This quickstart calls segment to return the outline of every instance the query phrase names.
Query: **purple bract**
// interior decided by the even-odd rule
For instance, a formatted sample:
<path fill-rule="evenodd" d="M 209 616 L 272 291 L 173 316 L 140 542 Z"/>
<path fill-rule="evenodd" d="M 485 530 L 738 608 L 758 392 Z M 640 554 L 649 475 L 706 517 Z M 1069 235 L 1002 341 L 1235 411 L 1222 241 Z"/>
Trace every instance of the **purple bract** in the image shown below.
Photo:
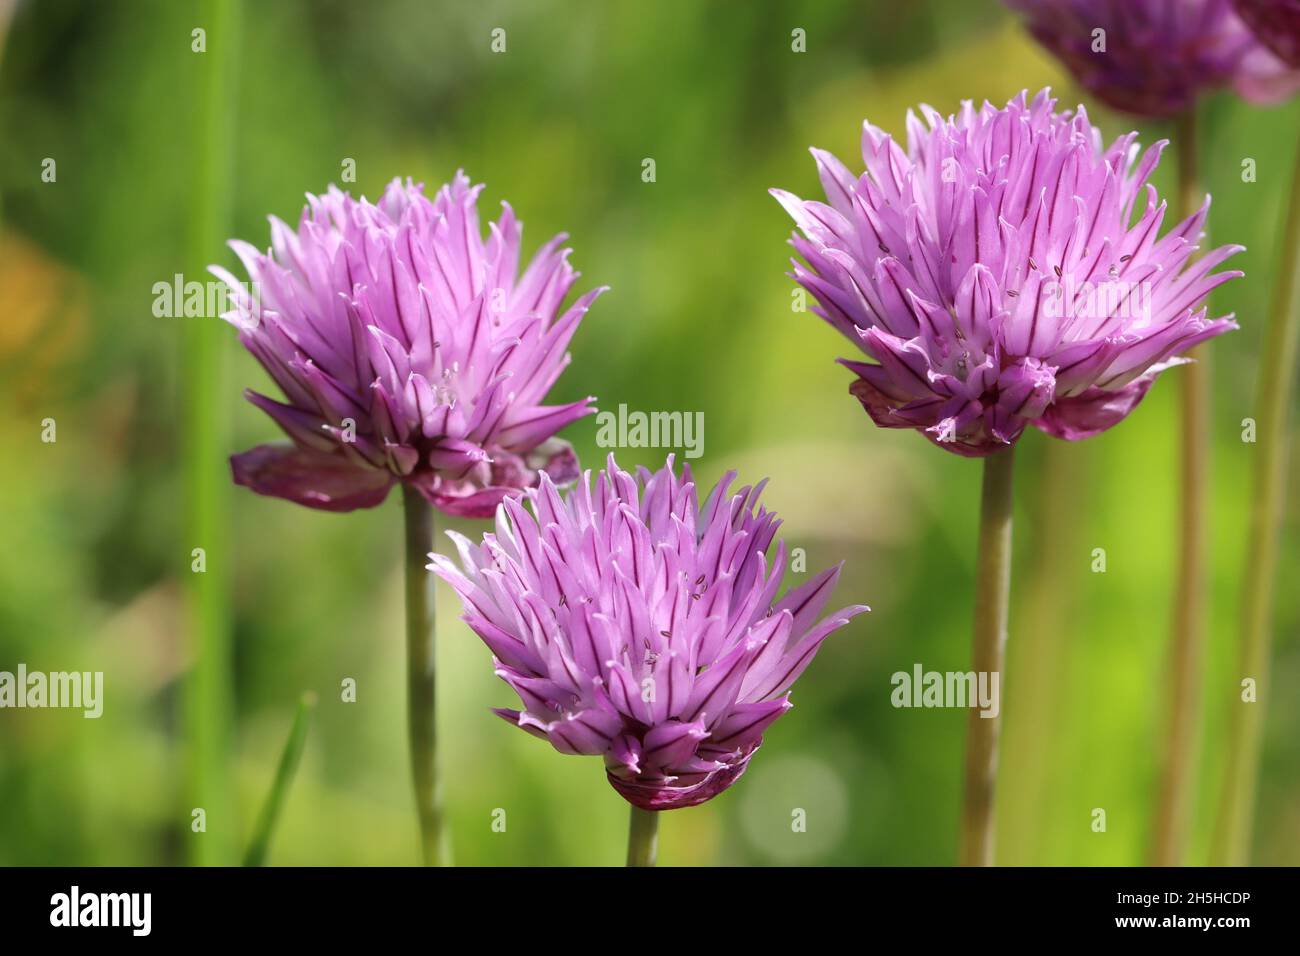
<path fill-rule="evenodd" d="M 1233 0 L 1234 8 L 1260 41 L 1291 66 L 1300 68 L 1300 0 Z"/>
<path fill-rule="evenodd" d="M 259 446 L 231 459 L 235 481 L 258 492 L 324 510 L 345 511 L 378 505 L 397 481 L 411 484 L 444 513 L 489 517 L 503 497 L 535 484 L 543 471 L 559 482 L 575 478 L 579 467 L 569 445 L 552 437 L 562 427 L 593 410 L 590 398 L 557 407 L 540 404 L 568 361 L 567 344 L 600 288 L 584 295 L 560 315 L 560 307 L 576 278 L 559 235 L 545 244 L 520 276 L 521 225 L 508 205 L 482 238 L 476 202 L 479 191 L 460 173 L 430 201 L 419 186 L 394 180 L 376 205 L 332 188 L 322 197 L 309 196 L 296 231 L 271 217 L 272 248 L 265 256 L 245 242 L 231 242 L 254 284 L 252 293 L 219 266 L 211 270 L 232 288 L 235 307 L 223 316 L 240 330 L 240 339 L 285 393 L 285 404 L 251 391 L 247 398 L 272 417 L 293 442 Z"/>
<path fill-rule="evenodd" d="M 1242 246 L 1221 246 L 1192 261 L 1210 203 L 1160 238 L 1166 207 L 1147 180 L 1157 165 L 1164 141 L 1139 154 L 1134 132 L 1105 147 L 1083 110 L 1059 112 L 1046 89 L 1027 102 L 1023 93 L 1004 108 L 966 104 L 951 118 L 923 106 L 924 123 L 909 112 L 907 150 L 866 122 L 861 143 L 866 170 L 859 178 L 828 152 L 812 149 L 829 203 L 802 200 L 782 190 L 772 190 L 803 232 L 791 241 L 807 265 L 795 259 L 793 277 L 821 303 L 815 311 L 862 349 L 873 362 L 840 360 L 859 377 L 850 390 L 881 427 L 916 428 L 942 447 L 967 456 L 984 456 L 1014 443 L 1028 424 L 1065 439 L 1083 439 L 1113 426 L 1133 410 L 1161 371 L 1182 361 L 1180 353 L 1235 326 L 1230 316 L 1209 320 L 1203 300 L 1213 288 L 1242 273 L 1213 271 Z"/>
<path fill-rule="evenodd" d="M 564 753 L 603 756 L 610 783 L 632 804 L 652 811 L 695 805 L 716 796 L 742 774 L 768 726 L 790 708 L 789 689 L 828 635 L 865 608 L 854 606 L 820 617 L 840 573 L 836 566 L 777 598 L 785 563 L 785 543 L 778 543 L 771 565 L 766 558 L 780 521 L 757 503 L 764 484 L 729 492 L 734 475 L 724 477 L 700 508 L 688 466 L 675 475 L 672 459 L 658 472 L 625 473 L 610 456 L 607 469 L 593 478 L 589 471 L 564 499 L 547 477 L 521 501 L 507 499 L 497 513 L 496 530 L 478 545 L 453 532 L 461 561 L 432 554 L 430 566 L 461 595 L 467 623 L 493 651 L 497 672 L 521 697 L 522 709 L 495 712 Z"/>
<path fill-rule="evenodd" d="M 1008 6 L 1024 14 L 1027 27 L 1039 42 L 1060 59 L 1082 85 L 1112 107 L 1141 115 L 1167 118 L 1190 108 L 1199 94 L 1227 86 L 1252 103 L 1271 103 L 1286 97 L 1300 87 L 1300 75 L 1281 61 L 1254 37 L 1234 11 L 1231 0 L 1005 0 Z"/>

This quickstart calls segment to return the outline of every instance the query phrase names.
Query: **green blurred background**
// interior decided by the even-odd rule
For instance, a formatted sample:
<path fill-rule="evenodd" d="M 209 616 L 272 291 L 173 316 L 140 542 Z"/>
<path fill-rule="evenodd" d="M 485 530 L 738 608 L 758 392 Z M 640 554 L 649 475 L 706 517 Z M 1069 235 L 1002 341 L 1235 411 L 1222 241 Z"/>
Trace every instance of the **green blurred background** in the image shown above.
<path fill-rule="evenodd" d="M 405 743 L 399 495 L 379 509 L 331 516 L 222 486 L 226 546 L 207 561 L 228 576 L 232 635 L 227 809 L 191 833 L 183 695 L 192 656 L 182 603 L 193 544 L 185 539 L 181 343 L 186 324 L 220 320 L 154 318 L 152 284 L 234 258 L 216 237 L 194 238 L 214 160 L 195 132 L 214 103 L 231 134 L 230 233 L 267 246 L 269 212 L 296 223 L 304 191 L 322 191 L 354 158 L 358 191 L 372 197 L 396 174 L 439 185 L 459 167 L 486 184 L 485 210 L 507 197 L 526 224 L 526 248 L 567 230 L 584 287 L 611 284 L 579 330 L 556 400 L 596 394 L 601 406 L 704 411 L 707 443 L 695 471 L 708 483 L 729 468 L 772 479 L 767 499 L 813 570 L 846 559 L 838 601 L 873 605 L 827 643 L 740 783 L 716 800 L 662 821 L 660 862 L 675 864 L 946 864 L 954 861 L 965 712 L 891 708 L 892 672 L 967 668 L 979 464 L 940 452 L 911 432 L 877 430 L 847 392 L 849 373 L 832 363 L 850 347 L 812 315 L 792 314 L 787 219 L 767 187 L 820 196 L 809 144 L 829 148 L 854 165 L 863 117 L 901 135 L 906 107 L 924 101 L 948 113 L 964 98 L 1001 100 L 1049 83 L 1072 105 L 1082 94 L 994 0 L 807 2 L 246 2 L 238 30 L 208 33 L 206 54 L 191 52 L 191 30 L 211 26 L 211 5 L 146 0 L 0 3 L 11 23 L 0 70 L 0 395 L 0 669 L 104 670 L 106 707 L 99 721 L 71 711 L 0 710 L 0 864 L 172 864 L 203 858 L 194 841 L 209 840 L 229 862 L 248 838 L 302 690 L 321 695 L 315 723 L 270 854 L 272 864 L 411 864 L 418 853 Z M 1000 863 L 1131 864 L 1145 860 L 1157 772 L 1173 560 L 1177 371 L 1118 429 L 1074 445 L 1030 433 L 1022 440 L 999 818 Z M 1213 569 L 1203 737 L 1189 862 L 1204 862 L 1219 790 L 1224 716 L 1235 691 L 1236 606 L 1251 451 L 1240 439 L 1275 262 L 1273 247 L 1300 104 L 1260 111 L 1223 96 L 1205 103 L 1212 236 L 1250 247 L 1236 262 L 1249 274 L 1216 294 L 1216 312 L 1235 311 L 1243 329 L 1215 342 Z M 617 864 L 623 860 L 627 811 L 595 760 L 561 756 L 488 712 L 514 700 L 439 584 L 440 754 L 457 864 Z M 1254 861 L 1300 864 L 1299 554 L 1293 505 L 1281 557 L 1274 699 L 1268 713 Z M 204 401 L 229 428 L 220 457 L 277 436 L 271 421 L 239 397 L 243 387 L 274 388 L 223 324 L 212 340 L 223 380 Z M 219 44 L 237 45 L 229 90 L 209 102 L 201 85 Z M 588 464 L 601 461 L 591 417 L 566 432 Z M 1108 139 L 1136 122 L 1088 103 Z M 622 464 L 661 462 L 661 451 L 624 450 Z M 58 443 L 40 443 L 41 419 L 57 419 Z M 790 832 L 793 807 L 807 810 L 807 833 Z M 1241 182 L 1242 158 L 1257 160 L 1258 182 Z M 506 29 L 507 52 L 491 53 L 492 29 Z M 1092 573 L 1093 548 L 1107 550 L 1107 573 Z M 356 704 L 339 699 L 346 677 L 358 681 Z M 792 29 L 806 30 L 807 53 L 791 52 Z M 41 182 L 44 158 L 57 159 L 57 182 Z M 1107 810 L 1107 833 L 1091 831 L 1096 807 Z M 657 182 L 641 181 L 645 157 L 656 160 Z M 491 829 L 496 808 L 507 811 L 506 833 Z M 1171 161 L 1156 180 L 1172 193 Z"/>

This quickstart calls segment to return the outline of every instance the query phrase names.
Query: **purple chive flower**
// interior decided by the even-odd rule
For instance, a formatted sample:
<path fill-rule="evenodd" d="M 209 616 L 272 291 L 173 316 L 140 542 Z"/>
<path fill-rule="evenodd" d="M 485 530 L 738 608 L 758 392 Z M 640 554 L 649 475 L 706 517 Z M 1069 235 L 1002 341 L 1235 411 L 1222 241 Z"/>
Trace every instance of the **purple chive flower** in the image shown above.
<path fill-rule="evenodd" d="M 757 503 L 765 482 L 730 493 L 734 473 L 722 478 L 701 509 L 688 466 L 674 475 L 672 458 L 656 473 L 641 468 L 635 476 L 620 469 L 612 457 L 593 482 L 589 471 L 564 500 L 547 477 L 525 494 L 532 511 L 511 498 L 497 511 L 496 530 L 477 545 L 454 533 L 461 565 L 433 553 L 430 566 L 462 596 L 466 621 L 494 653 L 497 673 L 520 695 L 523 709 L 495 712 L 567 754 L 603 755 L 609 781 L 630 803 L 651 811 L 693 806 L 714 797 L 740 777 L 769 725 L 791 707 L 788 691 L 828 635 L 866 607 L 852 605 L 818 620 L 838 578 L 840 567 L 822 572 L 778 599 L 786 551 L 781 542 L 770 565 L 766 557 L 780 521 Z"/>
<path fill-rule="evenodd" d="M 907 151 L 867 122 L 861 139 L 866 172 L 858 179 L 828 152 L 812 149 L 830 204 L 801 200 L 782 190 L 772 191 L 803 231 L 791 241 L 808 266 L 794 260 L 794 278 L 821 302 L 815 311 L 861 348 L 874 363 L 840 360 L 859 377 L 850 389 L 880 427 L 918 428 L 940 446 L 967 456 L 983 456 L 1015 442 L 1028 424 L 1065 440 L 1089 437 L 1115 425 L 1135 408 L 1157 376 L 1194 345 L 1235 327 L 1230 316 L 1209 320 L 1202 302 L 1211 289 L 1242 273 L 1213 271 L 1241 246 L 1220 247 L 1191 262 L 1210 204 L 1160 238 L 1166 207 L 1147 180 L 1159 161 L 1163 140 L 1139 155 L 1135 132 L 1120 137 L 1106 149 L 1083 109 L 1058 113 L 1047 89 L 1028 103 L 1023 93 L 1002 109 L 965 103 L 957 116 L 947 118 L 924 106 L 925 125 L 909 112 Z"/>
<path fill-rule="evenodd" d="M 393 180 L 377 205 L 331 188 L 322 198 L 309 195 L 296 232 L 271 216 L 272 247 L 265 256 L 241 240 L 230 243 L 261 296 L 250 295 L 226 270 L 211 268 L 234 292 L 235 308 L 222 316 L 240 329 L 240 339 L 285 393 L 285 404 L 249 390 L 247 398 L 273 418 L 293 442 L 258 446 L 231 459 L 234 480 L 256 491 L 332 512 L 372 507 L 382 502 L 395 482 L 407 482 L 444 513 L 474 517 L 489 517 L 504 496 L 535 484 L 543 471 L 557 481 L 573 480 L 579 468 L 569 445 L 552 437 L 560 428 L 593 411 L 590 398 L 557 407 L 539 404 L 569 361 L 566 346 L 591 303 L 604 289 L 592 290 L 559 315 L 559 307 L 579 275 L 568 265 L 563 233 L 545 244 L 519 276 L 521 226 L 508 204 L 483 239 L 476 204 L 480 189 L 460 173 L 430 201 L 420 185 Z"/>
<path fill-rule="evenodd" d="M 1260 41 L 1292 67 L 1300 68 L 1300 0 L 1233 0 L 1234 9 Z"/>
<path fill-rule="evenodd" d="M 1061 60 L 1082 85 L 1112 107 L 1143 116 L 1171 117 L 1189 108 L 1201 92 L 1231 86 L 1241 97 L 1256 103 L 1274 102 L 1296 91 L 1300 77 L 1257 41 L 1233 9 L 1231 0 L 1005 0 L 1008 6 L 1023 13 L 1029 30 L 1042 45 Z M 1104 30 L 1105 51 L 1099 49 L 1095 30 Z"/>

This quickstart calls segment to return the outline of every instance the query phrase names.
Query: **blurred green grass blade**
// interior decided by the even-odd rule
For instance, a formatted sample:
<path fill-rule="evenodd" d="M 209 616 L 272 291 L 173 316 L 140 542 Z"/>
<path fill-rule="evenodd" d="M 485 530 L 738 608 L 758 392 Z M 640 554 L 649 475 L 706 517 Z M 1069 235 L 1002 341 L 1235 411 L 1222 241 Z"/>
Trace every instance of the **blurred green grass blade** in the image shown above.
<path fill-rule="evenodd" d="M 307 691 L 300 699 L 294 721 L 277 769 L 276 776 L 260 815 L 255 832 L 244 859 L 244 867 L 256 867 L 264 865 L 273 832 L 287 793 L 301 759 L 310 727 L 311 717 L 316 705 L 316 695 Z"/>
<path fill-rule="evenodd" d="M 1245 866 L 1250 860 L 1265 707 L 1270 693 L 1270 662 L 1275 624 L 1275 586 L 1281 534 L 1285 523 L 1289 433 L 1288 416 L 1296 374 L 1296 356 L 1300 343 L 1300 216 L 1300 147 L 1297 143 L 1290 196 L 1280 238 L 1280 262 L 1261 353 L 1255 412 L 1260 424 L 1250 501 L 1247 553 L 1242 569 L 1240 646 L 1228 727 L 1228 753 L 1223 793 L 1211 849 L 1211 866 Z M 1245 702 L 1238 681 L 1249 677 L 1256 681 L 1258 701 Z M 1282 697 L 1295 691 L 1282 690 Z"/>
<path fill-rule="evenodd" d="M 209 825 L 204 833 L 190 833 L 189 862 L 203 866 L 233 863 L 235 826 L 229 760 L 231 711 L 228 591 L 230 551 L 227 545 L 230 484 L 226 465 L 228 423 L 224 379 L 224 330 L 218 316 L 185 319 L 182 347 L 181 447 L 184 464 L 185 541 L 177 560 L 190 561 L 194 549 L 203 548 L 205 567 L 201 574 L 186 567 L 186 620 L 193 661 L 184 697 L 188 758 L 187 798 L 190 808 L 203 808 Z M 190 279 L 201 280 L 230 232 L 235 95 L 240 24 L 240 0 L 206 0 L 199 23 L 206 31 L 206 52 L 194 52 L 197 99 L 194 132 L 195 175 L 189 200 L 189 227 L 185 260 Z"/>

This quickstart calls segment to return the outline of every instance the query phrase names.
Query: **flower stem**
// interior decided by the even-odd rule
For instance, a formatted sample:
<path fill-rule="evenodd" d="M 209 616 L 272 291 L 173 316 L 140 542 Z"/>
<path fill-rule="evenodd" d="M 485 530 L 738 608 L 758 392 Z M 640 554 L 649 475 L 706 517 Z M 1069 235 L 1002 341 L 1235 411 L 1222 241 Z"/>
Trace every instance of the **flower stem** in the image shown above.
<path fill-rule="evenodd" d="M 976 674 L 1002 674 L 1007 631 L 1012 543 L 1014 448 L 985 457 L 984 464 L 973 633 L 973 668 Z M 995 786 L 1001 707 L 997 716 L 985 717 L 978 708 L 969 709 L 959 863 L 964 866 L 992 866 L 994 857 Z"/>
<path fill-rule="evenodd" d="M 1179 514 L 1179 553 L 1169 653 L 1169 678 L 1164 749 L 1154 818 L 1150 861 L 1153 866 L 1177 866 L 1183 861 L 1192 792 L 1196 744 L 1200 721 L 1200 684 L 1206 625 L 1206 578 L 1210 369 L 1208 353 L 1202 347 L 1191 352 L 1195 361 L 1181 368 L 1181 467 Z M 1180 221 L 1195 213 L 1205 198 L 1199 182 L 1197 155 L 1197 125 L 1193 108 L 1177 120 L 1178 192 Z"/>
<path fill-rule="evenodd" d="M 627 862 L 627 867 L 652 867 L 656 865 L 659 812 L 645 810 L 634 805 L 630 809 L 629 832 Z"/>
<path fill-rule="evenodd" d="M 1034 531 L 1029 561 L 1021 553 L 1023 572 L 1017 579 L 1017 641 L 1008 645 L 1007 670 L 1035 677 L 1017 684 L 1015 714 L 1007 723 L 1000 744 L 1001 773 L 1016 784 L 1004 790 L 998 804 L 998 860 L 1004 865 L 1039 865 L 1052 859 L 1043 837 L 1053 824 L 1051 785 L 1057 772 L 1056 757 L 1068 712 L 1060 696 L 1070 661 L 1069 622 L 1075 619 L 1080 593 L 1077 556 L 1090 550 L 1084 539 L 1094 457 L 1089 443 L 1052 440 L 1042 443 L 1039 469 L 1028 490 L 1030 507 L 1022 511 Z M 1074 502 L 1074 507 L 1061 508 L 1061 501 Z"/>
<path fill-rule="evenodd" d="M 185 594 L 184 618 L 192 659 L 183 694 L 183 716 L 186 745 L 185 818 L 201 807 L 210 826 L 186 840 L 189 862 L 196 865 L 228 865 L 237 859 L 233 842 L 235 803 L 230 783 L 231 653 L 228 586 L 232 555 L 228 542 L 230 479 L 226 456 L 228 423 L 227 406 L 217 398 L 225 393 L 225 329 L 217 315 L 182 320 L 179 415 L 180 443 L 183 466 L 183 539 L 175 560 L 182 562 Z M 185 267 L 192 277 L 199 278 L 228 234 L 231 214 L 241 6 L 238 0 L 207 0 L 199 15 L 208 32 L 210 51 L 190 59 L 197 80 L 193 133 L 195 174 L 188 203 L 188 231 L 185 241 Z"/>
<path fill-rule="evenodd" d="M 403 491 L 405 530 L 405 574 L 408 668 L 408 728 L 411 763 L 421 836 L 422 861 L 425 866 L 440 866 L 449 861 L 443 840 L 441 796 L 436 767 L 434 578 L 427 570 L 428 556 L 433 547 L 433 509 L 418 491 L 404 484 Z"/>
<path fill-rule="evenodd" d="M 1277 283 L 1265 334 L 1255 408 L 1256 418 L 1255 469 L 1248 542 L 1241 586 L 1242 618 L 1237 680 L 1254 679 L 1256 695 L 1253 701 L 1242 700 L 1242 687 L 1234 680 L 1223 796 L 1211 849 L 1212 865 L 1243 865 L 1248 863 L 1262 728 L 1262 708 L 1267 700 L 1274 582 L 1278 551 L 1278 536 L 1283 518 L 1287 463 L 1287 409 L 1295 378 L 1300 320 L 1300 144 L 1295 157 L 1290 203 L 1283 229 Z"/>
<path fill-rule="evenodd" d="M 279 816 L 280 811 L 301 759 L 316 702 L 315 694 L 308 692 L 301 696 L 292 727 L 278 766 L 276 776 L 260 815 L 255 833 L 246 853 L 243 865 L 247 867 L 259 867 L 263 865 L 269 849 L 270 840 Z"/>

